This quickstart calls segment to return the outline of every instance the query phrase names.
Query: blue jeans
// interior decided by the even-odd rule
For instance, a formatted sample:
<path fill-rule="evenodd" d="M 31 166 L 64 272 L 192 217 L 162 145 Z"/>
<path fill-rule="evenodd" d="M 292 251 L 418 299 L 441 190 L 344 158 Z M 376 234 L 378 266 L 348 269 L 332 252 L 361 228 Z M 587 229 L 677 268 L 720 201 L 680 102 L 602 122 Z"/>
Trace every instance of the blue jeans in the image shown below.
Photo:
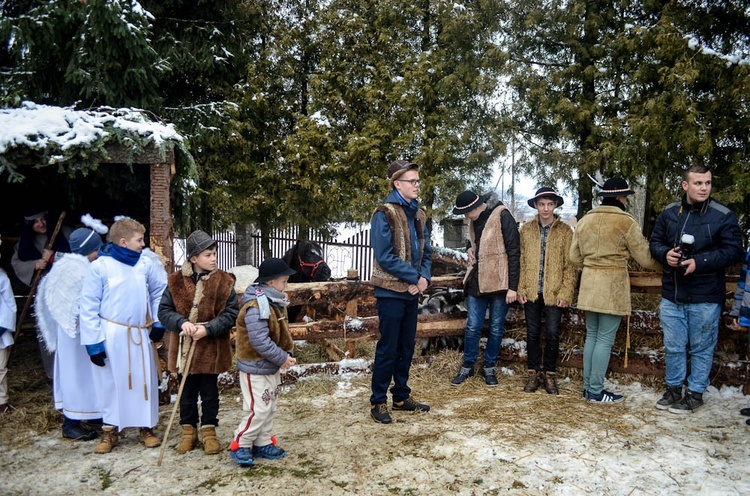
<path fill-rule="evenodd" d="M 586 336 L 583 359 L 584 365 L 583 376 L 584 390 L 597 395 L 604 390 L 604 379 L 610 361 L 611 351 L 617 331 L 622 320 L 622 316 L 586 311 L 585 315 L 586 325 Z"/>
<path fill-rule="evenodd" d="M 371 405 L 386 404 L 388 388 L 393 380 L 394 385 L 391 389 L 392 398 L 394 402 L 400 402 L 409 398 L 411 390 L 407 385 L 415 344 L 418 309 L 418 299 L 385 298 L 377 298 L 376 304 L 378 312 L 380 337 L 377 344 L 373 366 Z"/>
<path fill-rule="evenodd" d="M 479 342 L 484 324 L 485 317 L 488 306 L 490 310 L 489 333 L 484 358 L 484 367 L 492 367 L 496 364 L 501 346 L 504 332 L 505 319 L 509 307 L 505 300 L 505 295 L 489 297 L 478 297 L 467 294 L 467 308 L 468 312 L 464 344 L 464 367 L 473 368 L 479 353 Z"/>
<path fill-rule="evenodd" d="M 690 357 L 690 374 L 687 378 L 689 390 L 696 393 L 704 393 L 709 384 L 709 376 L 712 368 L 714 349 L 717 343 L 719 319 L 722 305 L 714 303 L 677 304 L 662 298 L 660 305 L 660 315 L 665 351 L 666 373 L 666 384 L 671 387 L 682 386 L 687 375 L 688 353 Z"/>

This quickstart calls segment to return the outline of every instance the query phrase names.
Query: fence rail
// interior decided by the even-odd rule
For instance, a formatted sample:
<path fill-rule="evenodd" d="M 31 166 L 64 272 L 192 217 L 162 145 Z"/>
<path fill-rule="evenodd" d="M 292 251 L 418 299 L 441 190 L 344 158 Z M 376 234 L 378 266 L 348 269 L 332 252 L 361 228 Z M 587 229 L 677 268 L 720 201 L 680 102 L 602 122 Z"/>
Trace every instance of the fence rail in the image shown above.
<path fill-rule="evenodd" d="M 349 269 L 357 269 L 360 279 L 367 280 L 371 277 L 373 262 L 373 252 L 370 243 L 370 229 L 367 227 L 341 242 L 309 232 L 307 238 L 320 244 L 324 251 L 324 259 L 331 269 L 333 278 L 345 278 Z M 217 261 L 219 269 L 226 270 L 236 266 L 237 254 L 237 243 L 234 231 L 224 231 L 211 234 L 217 242 Z M 269 237 L 271 256 L 281 258 L 296 242 L 299 236 L 299 228 L 296 227 L 284 230 L 274 230 Z M 175 269 L 179 269 L 186 259 L 186 240 L 182 238 L 174 238 L 174 249 Z M 252 265 L 258 267 L 264 258 L 263 253 L 260 234 L 251 235 L 252 243 Z"/>

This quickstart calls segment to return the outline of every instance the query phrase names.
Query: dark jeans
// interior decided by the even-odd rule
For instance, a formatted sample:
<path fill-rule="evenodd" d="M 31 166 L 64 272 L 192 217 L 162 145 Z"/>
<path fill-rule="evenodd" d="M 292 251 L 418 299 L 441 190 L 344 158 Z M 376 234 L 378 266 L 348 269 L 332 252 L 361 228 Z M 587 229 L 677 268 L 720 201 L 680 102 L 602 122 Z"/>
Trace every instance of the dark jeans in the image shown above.
<path fill-rule="evenodd" d="M 546 305 L 540 293 L 536 302 L 527 301 L 524 306 L 525 317 L 527 328 L 527 369 L 532 370 L 543 370 L 540 366 L 540 343 L 542 315 L 545 319 L 545 344 L 543 366 L 544 372 L 555 372 L 556 368 L 559 350 L 559 331 L 562 314 L 562 308 L 552 305 Z"/>
<path fill-rule="evenodd" d="M 405 401 L 410 395 L 411 390 L 407 385 L 411 363 L 414 352 L 417 322 L 418 306 L 418 299 L 409 300 L 394 298 L 377 298 L 380 337 L 377 344 L 373 366 L 371 405 L 386 403 L 388 389 L 392 379 L 394 384 L 391 390 L 393 402 Z"/>
<path fill-rule="evenodd" d="M 218 386 L 217 382 L 218 374 L 189 374 L 186 380 L 180 400 L 180 424 L 196 426 L 199 420 L 198 403 L 199 395 L 201 400 L 201 425 L 205 426 L 209 425 L 218 426 L 219 397 Z"/>

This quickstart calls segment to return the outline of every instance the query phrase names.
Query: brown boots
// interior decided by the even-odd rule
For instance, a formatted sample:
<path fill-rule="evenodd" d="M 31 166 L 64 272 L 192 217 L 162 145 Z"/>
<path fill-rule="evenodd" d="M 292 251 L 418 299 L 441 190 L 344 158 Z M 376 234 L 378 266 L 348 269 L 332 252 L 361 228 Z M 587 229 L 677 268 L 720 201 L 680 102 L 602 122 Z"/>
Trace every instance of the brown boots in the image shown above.
<path fill-rule="evenodd" d="M 535 370 L 528 370 L 527 372 L 528 376 L 527 381 L 523 389 L 524 391 L 529 393 L 536 392 L 541 384 L 541 380 L 539 376 L 539 372 Z"/>
<path fill-rule="evenodd" d="M 179 454 L 183 454 L 194 449 L 197 444 L 198 440 L 198 435 L 196 427 L 189 425 L 182 425 L 182 435 L 181 440 L 176 450 Z"/>
<path fill-rule="evenodd" d="M 196 427 L 189 425 L 182 425 L 182 435 L 181 440 L 176 450 L 179 454 L 183 454 L 194 449 L 198 442 L 198 431 Z M 202 442 L 204 452 L 209 455 L 218 454 L 221 450 L 217 437 L 215 426 L 206 425 L 202 427 Z"/>
<path fill-rule="evenodd" d="M 118 430 L 116 426 L 104 425 L 102 428 L 102 438 L 99 444 L 96 445 L 94 449 L 94 453 L 99 454 L 104 454 L 109 453 L 118 442 L 119 438 Z"/>
<path fill-rule="evenodd" d="M 161 445 L 160 439 L 154 435 L 152 429 L 148 428 L 139 428 L 139 441 L 148 448 L 155 448 Z"/>
<path fill-rule="evenodd" d="M 559 392 L 556 380 L 556 372 L 546 372 L 544 378 L 544 385 L 545 389 L 548 394 L 557 395 L 559 394 Z"/>
<path fill-rule="evenodd" d="M 556 372 L 544 372 L 533 370 L 528 370 L 528 376 L 527 381 L 523 389 L 526 392 L 536 392 L 539 387 L 544 384 L 545 391 L 549 394 L 557 395 L 559 392 L 556 380 Z"/>
<path fill-rule="evenodd" d="M 217 439 L 216 431 L 214 426 L 207 425 L 202 427 L 202 439 L 203 449 L 205 453 L 209 455 L 218 454 L 221 450 L 220 444 Z"/>

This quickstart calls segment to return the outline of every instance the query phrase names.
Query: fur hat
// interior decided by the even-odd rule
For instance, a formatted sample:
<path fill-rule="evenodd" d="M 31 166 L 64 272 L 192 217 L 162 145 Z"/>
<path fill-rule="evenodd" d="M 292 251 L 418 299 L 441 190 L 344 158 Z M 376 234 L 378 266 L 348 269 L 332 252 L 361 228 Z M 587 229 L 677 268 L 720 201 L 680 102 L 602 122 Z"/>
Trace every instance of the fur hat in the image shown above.
<path fill-rule="evenodd" d="M 265 283 L 274 279 L 285 276 L 288 276 L 296 273 L 296 271 L 292 269 L 280 258 L 266 258 L 261 264 L 259 268 L 259 274 L 254 283 Z"/>
<path fill-rule="evenodd" d="M 635 193 L 629 186 L 625 179 L 618 177 L 613 177 L 604 182 L 601 190 L 597 194 L 602 197 L 611 197 L 611 198 L 631 195 Z"/>
<path fill-rule="evenodd" d="M 201 230 L 196 230 L 189 235 L 186 242 L 186 246 L 187 258 L 188 260 L 194 256 L 198 256 L 202 251 L 209 249 L 218 243 L 205 232 Z"/>
<path fill-rule="evenodd" d="M 69 241 L 71 252 L 81 255 L 86 256 L 99 249 L 103 243 L 100 235 L 91 229 L 85 228 L 79 228 L 72 232 L 69 238 Z"/>
<path fill-rule="evenodd" d="M 418 170 L 420 165 L 404 160 L 396 160 L 390 164 L 388 168 L 388 177 L 390 186 L 393 187 L 394 185 L 394 181 L 398 179 L 402 175 L 406 172 L 410 170 Z"/>
<path fill-rule="evenodd" d="M 561 207 L 564 203 L 564 199 L 559 195 L 556 192 L 553 188 L 549 187 L 542 187 L 537 190 L 535 196 L 527 200 L 528 205 L 532 208 L 536 208 L 536 200 L 543 198 L 549 198 L 554 199 L 557 203 L 557 207 Z"/>
<path fill-rule="evenodd" d="M 455 215 L 463 215 L 481 206 L 486 200 L 486 198 L 478 195 L 472 191 L 466 190 L 458 195 L 452 213 Z"/>

